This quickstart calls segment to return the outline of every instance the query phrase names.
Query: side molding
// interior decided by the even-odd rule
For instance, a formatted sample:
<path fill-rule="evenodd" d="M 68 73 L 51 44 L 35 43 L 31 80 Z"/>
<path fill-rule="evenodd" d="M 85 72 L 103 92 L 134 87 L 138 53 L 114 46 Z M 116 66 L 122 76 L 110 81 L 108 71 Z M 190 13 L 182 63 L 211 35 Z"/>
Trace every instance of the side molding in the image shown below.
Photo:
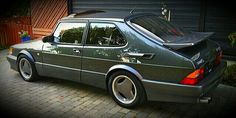
<path fill-rule="evenodd" d="M 35 61 L 33 57 L 29 52 L 25 50 L 21 50 L 17 57 L 18 58 L 20 54 L 25 54 L 28 58 L 29 56 L 29 58 L 32 62 L 36 62 Z"/>
<path fill-rule="evenodd" d="M 143 80 L 143 78 L 140 73 L 131 67 L 130 67 L 126 65 L 115 65 L 111 67 L 108 71 L 106 75 L 106 79 L 108 75 L 109 77 L 110 73 L 111 72 L 115 70 L 121 70 L 119 69 L 128 71 L 133 74 L 141 80 Z"/>

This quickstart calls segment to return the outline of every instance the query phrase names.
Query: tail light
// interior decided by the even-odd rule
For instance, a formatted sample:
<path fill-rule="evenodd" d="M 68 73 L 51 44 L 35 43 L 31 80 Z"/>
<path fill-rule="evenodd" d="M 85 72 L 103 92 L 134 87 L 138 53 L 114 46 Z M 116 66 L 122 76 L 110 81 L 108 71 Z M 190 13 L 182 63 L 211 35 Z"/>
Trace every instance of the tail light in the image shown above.
<path fill-rule="evenodd" d="M 222 51 L 220 51 L 216 56 L 215 63 L 216 65 L 220 64 L 222 56 Z"/>
<path fill-rule="evenodd" d="M 190 85 L 195 85 L 201 80 L 204 78 L 204 68 L 199 68 L 201 69 L 198 69 L 191 73 L 180 82 L 181 84 Z"/>

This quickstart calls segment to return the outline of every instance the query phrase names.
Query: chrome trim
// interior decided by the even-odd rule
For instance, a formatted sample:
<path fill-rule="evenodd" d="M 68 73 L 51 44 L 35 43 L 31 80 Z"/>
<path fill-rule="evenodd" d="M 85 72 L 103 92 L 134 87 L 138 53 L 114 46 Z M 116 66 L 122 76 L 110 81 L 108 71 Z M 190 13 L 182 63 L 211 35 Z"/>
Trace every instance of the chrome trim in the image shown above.
<path fill-rule="evenodd" d="M 185 85 L 175 83 L 163 82 L 151 80 L 143 79 L 140 81 L 144 82 L 156 84 L 166 85 L 173 86 L 183 87 L 196 88 L 203 88 L 201 86 L 197 86 Z"/>
<path fill-rule="evenodd" d="M 141 57 L 147 59 L 152 59 L 155 54 L 153 53 L 141 53 L 127 52 L 129 53 L 124 53 L 123 56 L 126 57 Z"/>
<path fill-rule="evenodd" d="M 131 67 L 130 67 L 126 65 L 115 65 L 111 67 L 108 71 L 106 75 L 107 75 L 113 70 L 118 69 L 122 69 L 126 70 L 130 72 L 136 76 L 141 80 L 143 79 L 143 78 L 140 73 Z"/>
<path fill-rule="evenodd" d="M 36 64 L 40 64 L 53 67 L 61 68 L 71 70 L 77 71 L 81 71 L 81 69 L 79 69 L 67 67 L 57 65 L 44 63 L 39 62 L 35 62 Z"/>
<path fill-rule="evenodd" d="M 78 20 L 76 19 L 81 20 L 94 20 L 107 21 L 113 21 L 124 22 L 124 19 L 114 18 L 70 18 L 66 19 L 66 18 L 62 20 L 68 20 L 72 19 L 71 20 L 75 19 Z"/>
<path fill-rule="evenodd" d="M 103 75 L 106 75 L 106 73 L 97 72 L 88 70 L 83 70 L 74 68 L 61 66 L 52 64 L 43 63 L 39 62 L 34 62 L 37 64 L 49 66 L 54 67 L 66 69 L 70 70 L 79 71 L 91 73 Z"/>
<path fill-rule="evenodd" d="M 189 46 L 193 46 L 195 44 L 193 43 L 181 43 L 183 44 L 175 43 L 163 43 L 163 45 L 168 45 L 166 46 L 171 45 L 181 45 L 181 46 L 183 45 L 186 46 L 184 45 Z"/>
<path fill-rule="evenodd" d="M 13 55 L 8 55 L 7 57 L 11 59 L 16 61 L 17 59 L 17 57 Z"/>
<path fill-rule="evenodd" d="M 131 56 L 140 57 L 144 56 L 144 53 L 137 53 L 129 52 L 124 54 L 127 54 L 123 56 Z"/>
<path fill-rule="evenodd" d="M 57 47 L 63 47 L 76 48 L 84 48 L 82 47 L 84 46 L 71 43 L 65 44 L 59 42 L 58 44 L 57 42 Z"/>
<path fill-rule="evenodd" d="M 121 48 L 125 48 L 128 44 L 128 41 L 125 45 L 121 46 L 113 46 L 115 47 L 109 46 L 111 47 L 107 46 L 96 46 L 90 45 L 92 46 L 84 44 L 86 45 L 82 47 L 85 48 L 103 48 L 108 49 L 106 48 L 110 49 L 111 48 L 115 49 L 119 48 L 117 49 Z"/>
<path fill-rule="evenodd" d="M 91 73 L 103 75 L 106 75 L 106 73 L 97 72 L 93 71 L 85 70 L 80 70 L 83 72 Z"/>
<path fill-rule="evenodd" d="M 77 55 L 73 55 L 61 54 L 56 54 L 47 52 L 43 52 L 43 54 L 49 54 L 54 55 L 58 55 L 70 57 L 75 57 L 79 58 L 80 57 L 81 59 L 82 56 Z"/>
<path fill-rule="evenodd" d="M 28 57 L 29 57 L 30 60 L 34 62 L 35 62 L 34 58 L 33 57 L 29 52 L 25 50 L 21 50 L 18 55 L 23 54 L 24 54 Z"/>

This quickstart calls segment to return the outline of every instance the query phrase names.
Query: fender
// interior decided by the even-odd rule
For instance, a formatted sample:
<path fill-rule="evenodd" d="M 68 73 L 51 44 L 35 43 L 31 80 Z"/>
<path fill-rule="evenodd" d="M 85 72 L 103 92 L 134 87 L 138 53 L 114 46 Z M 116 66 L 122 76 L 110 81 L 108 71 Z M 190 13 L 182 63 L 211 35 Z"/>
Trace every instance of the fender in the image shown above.
<path fill-rule="evenodd" d="M 20 54 L 25 54 L 28 58 L 29 56 L 29 58 L 32 62 L 36 62 L 35 61 L 33 57 L 29 52 L 25 50 L 21 50 L 18 55 L 17 58 L 17 60 Z"/>
<path fill-rule="evenodd" d="M 118 64 L 120 65 L 115 65 L 111 67 L 108 71 L 106 75 L 106 79 L 108 79 L 108 78 L 111 74 L 113 72 L 116 70 L 125 70 L 133 74 L 141 81 L 143 80 L 143 78 L 139 72 L 131 67 L 126 65 L 124 65 Z"/>

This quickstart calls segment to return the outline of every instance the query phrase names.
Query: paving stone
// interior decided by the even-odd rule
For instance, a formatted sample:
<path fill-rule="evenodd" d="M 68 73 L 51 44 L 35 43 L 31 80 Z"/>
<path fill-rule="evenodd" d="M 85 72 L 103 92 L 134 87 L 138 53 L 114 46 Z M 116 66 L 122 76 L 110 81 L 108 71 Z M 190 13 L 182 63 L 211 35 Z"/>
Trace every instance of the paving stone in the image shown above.
<path fill-rule="evenodd" d="M 125 113 L 127 113 L 131 110 L 124 108 L 119 111 L 119 112 L 127 114 Z"/>

